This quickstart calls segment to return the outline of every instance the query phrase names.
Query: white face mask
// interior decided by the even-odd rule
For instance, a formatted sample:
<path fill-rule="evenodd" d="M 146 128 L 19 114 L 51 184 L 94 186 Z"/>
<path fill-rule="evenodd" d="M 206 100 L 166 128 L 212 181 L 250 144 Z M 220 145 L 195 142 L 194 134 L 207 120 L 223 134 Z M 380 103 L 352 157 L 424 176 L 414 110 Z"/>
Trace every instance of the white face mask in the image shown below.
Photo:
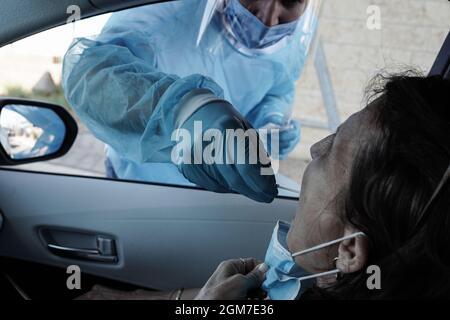
<path fill-rule="evenodd" d="M 272 300 L 293 300 L 299 297 L 306 289 L 312 285 L 311 280 L 317 278 L 340 273 L 338 268 L 326 272 L 315 274 L 310 274 L 304 270 L 295 263 L 294 258 L 300 256 L 317 251 L 340 242 L 362 236 L 366 236 L 361 231 L 332 241 L 321 244 L 305 250 L 291 254 L 287 248 L 287 234 L 291 225 L 285 222 L 279 221 L 275 227 L 265 258 L 265 263 L 269 269 L 266 274 L 266 278 L 262 286 Z"/>

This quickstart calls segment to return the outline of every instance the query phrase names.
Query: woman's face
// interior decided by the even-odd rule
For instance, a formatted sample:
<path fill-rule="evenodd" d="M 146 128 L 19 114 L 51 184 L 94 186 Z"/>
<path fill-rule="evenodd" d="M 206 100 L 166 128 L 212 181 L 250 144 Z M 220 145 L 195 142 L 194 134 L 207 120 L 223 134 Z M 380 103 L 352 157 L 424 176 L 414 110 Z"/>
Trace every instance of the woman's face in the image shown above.
<path fill-rule="evenodd" d="M 272 27 L 281 24 L 292 22 L 300 18 L 306 9 L 309 0 L 240 0 L 241 4 L 245 7 L 267 26 Z"/>
<path fill-rule="evenodd" d="M 356 232 L 353 228 L 339 218 L 343 208 L 339 196 L 344 187 L 348 186 L 350 178 L 350 171 L 359 146 L 368 143 L 375 130 L 371 128 L 371 116 L 376 105 L 375 101 L 363 110 L 353 115 L 339 127 L 336 133 L 314 144 L 310 150 L 312 161 L 306 169 L 303 179 L 298 210 L 289 232 L 287 241 L 290 252 L 297 252 L 341 237 Z M 297 258 L 295 262 L 311 273 L 316 273 L 334 269 L 334 258 L 338 256 L 338 244 Z"/>

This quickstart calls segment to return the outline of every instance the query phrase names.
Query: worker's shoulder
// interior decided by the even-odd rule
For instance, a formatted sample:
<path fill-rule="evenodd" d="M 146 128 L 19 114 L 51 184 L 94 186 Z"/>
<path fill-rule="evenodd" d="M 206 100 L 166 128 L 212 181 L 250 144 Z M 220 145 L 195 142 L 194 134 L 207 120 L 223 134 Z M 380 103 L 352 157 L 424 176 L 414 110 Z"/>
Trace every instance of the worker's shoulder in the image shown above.
<path fill-rule="evenodd" d="M 191 25 L 195 15 L 200 11 L 201 1 L 197 0 L 182 0 L 180 1 L 175 1 L 152 4 L 134 8 L 114 13 L 111 17 L 108 24 L 110 26 L 126 26 L 131 29 L 138 29 L 144 32 L 153 32 L 155 27 L 160 32 L 167 28 L 161 28 L 164 26 L 172 25 L 176 23 L 179 25 Z"/>

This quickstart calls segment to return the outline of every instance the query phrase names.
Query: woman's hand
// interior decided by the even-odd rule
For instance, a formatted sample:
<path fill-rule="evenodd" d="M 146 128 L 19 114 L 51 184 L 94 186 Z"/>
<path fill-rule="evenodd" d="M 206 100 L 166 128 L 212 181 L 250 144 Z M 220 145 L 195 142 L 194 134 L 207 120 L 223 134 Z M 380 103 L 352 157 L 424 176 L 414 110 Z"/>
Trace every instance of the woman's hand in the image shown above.
<path fill-rule="evenodd" d="M 230 260 L 222 262 L 195 298 L 197 300 L 242 300 L 247 299 L 250 291 L 257 290 L 260 288 L 265 276 L 265 272 L 267 272 L 267 266 L 263 263 L 259 265 L 257 260 L 252 258 L 248 258 L 246 259 L 242 259 Z"/>

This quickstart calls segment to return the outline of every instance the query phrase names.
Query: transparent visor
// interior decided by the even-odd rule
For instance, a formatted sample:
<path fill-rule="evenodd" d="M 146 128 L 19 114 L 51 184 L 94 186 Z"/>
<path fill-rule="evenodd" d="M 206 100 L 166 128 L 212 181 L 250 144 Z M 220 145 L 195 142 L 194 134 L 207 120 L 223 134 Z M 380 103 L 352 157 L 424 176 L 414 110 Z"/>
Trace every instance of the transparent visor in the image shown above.
<path fill-rule="evenodd" d="M 321 4 L 321 0 L 304 0 L 303 5 L 300 0 L 294 9 L 277 10 L 277 14 L 270 11 L 272 7 L 269 2 L 275 0 L 255 1 L 251 8 L 247 8 L 249 1 L 233 0 L 206 0 L 199 10 L 202 10 L 196 46 L 208 47 L 210 53 L 218 52 L 224 44 L 224 39 L 241 53 L 251 56 L 257 56 L 275 53 L 290 45 L 301 49 L 301 54 L 306 56 L 315 36 L 318 24 L 318 17 Z M 269 17 L 272 21 L 285 20 L 285 16 L 289 17 L 288 22 L 267 26 L 259 17 Z"/>

